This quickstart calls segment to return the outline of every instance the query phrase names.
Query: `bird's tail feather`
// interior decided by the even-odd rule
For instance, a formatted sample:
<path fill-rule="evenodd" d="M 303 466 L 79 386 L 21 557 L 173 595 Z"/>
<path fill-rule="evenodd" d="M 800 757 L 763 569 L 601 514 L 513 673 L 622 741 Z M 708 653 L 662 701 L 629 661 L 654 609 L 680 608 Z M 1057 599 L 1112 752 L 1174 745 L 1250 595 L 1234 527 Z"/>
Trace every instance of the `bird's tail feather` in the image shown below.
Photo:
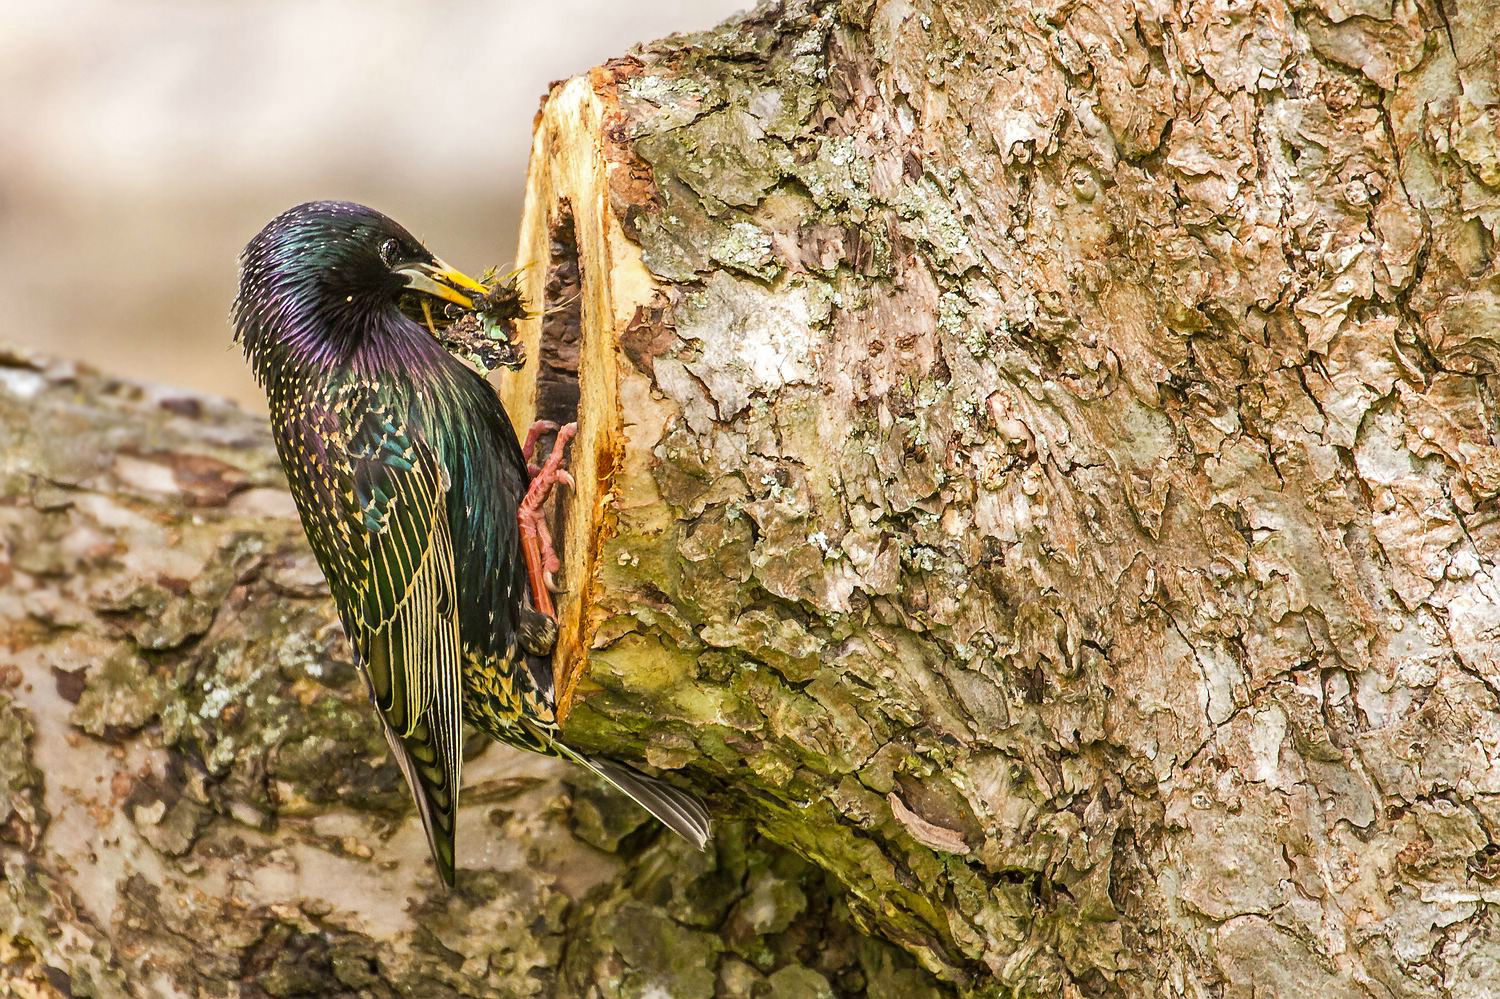
<path fill-rule="evenodd" d="M 559 745 L 565 755 L 594 772 L 634 800 L 670 829 L 700 850 L 704 850 L 711 831 L 711 822 L 706 808 L 695 796 L 619 762 L 585 755 Z"/>

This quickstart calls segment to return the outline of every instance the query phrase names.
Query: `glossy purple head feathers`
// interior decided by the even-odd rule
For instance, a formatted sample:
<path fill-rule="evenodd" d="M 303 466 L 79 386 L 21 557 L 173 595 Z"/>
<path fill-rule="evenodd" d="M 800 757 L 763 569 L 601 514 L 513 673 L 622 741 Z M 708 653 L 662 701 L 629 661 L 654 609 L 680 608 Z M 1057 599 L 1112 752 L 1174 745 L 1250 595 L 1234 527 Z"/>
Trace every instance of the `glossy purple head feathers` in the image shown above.
<path fill-rule="evenodd" d="M 280 365 L 327 367 L 348 361 L 361 348 L 380 349 L 380 339 L 404 339 L 424 330 L 402 312 L 400 301 L 410 282 L 399 268 L 416 265 L 435 266 L 438 261 L 404 227 L 369 207 L 348 202 L 324 201 L 301 204 L 279 215 L 249 242 L 242 254 L 240 287 L 232 312 L 235 334 L 263 385 Z"/>

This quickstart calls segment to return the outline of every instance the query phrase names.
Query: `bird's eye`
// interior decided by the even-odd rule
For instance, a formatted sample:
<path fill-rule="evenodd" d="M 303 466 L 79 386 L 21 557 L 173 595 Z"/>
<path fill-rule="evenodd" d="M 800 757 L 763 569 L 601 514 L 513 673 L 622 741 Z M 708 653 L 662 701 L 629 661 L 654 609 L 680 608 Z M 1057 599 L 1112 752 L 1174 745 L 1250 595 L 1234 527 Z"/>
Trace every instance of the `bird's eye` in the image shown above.
<path fill-rule="evenodd" d="M 399 255 L 400 247 L 398 241 L 394 239 L 387 239 L 379 246 L 379 253 L 382 261 L 387 265 L 392 265 L 396 262 Z"/>

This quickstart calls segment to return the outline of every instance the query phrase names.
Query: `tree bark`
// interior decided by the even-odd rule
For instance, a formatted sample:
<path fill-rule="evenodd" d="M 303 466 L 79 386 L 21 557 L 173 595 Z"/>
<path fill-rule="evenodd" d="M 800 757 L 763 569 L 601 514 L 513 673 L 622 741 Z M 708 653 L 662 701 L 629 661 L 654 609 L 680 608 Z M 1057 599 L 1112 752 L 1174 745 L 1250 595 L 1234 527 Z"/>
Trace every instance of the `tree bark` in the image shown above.
<path fill-rule="evenodd" d="M 850 0 L 772 5 L 707 35 L 668 40 L 554 88 L 538 119 L 522 244 L 530 367 L 501 387 L 514 421 L 577 416 L 558 649 L 571 740 L 678 771 L 708 795 L 722 827 L 709 857 L 661 839 L 597 786 L 494 748 L 468 769 L 461 890 L 442 895 L 366 710 L 262 433 L 252 421 L 206 403 L 166 400 L 19 359 L 0 369 L 6 551 L 0 620 L 17 665 L 0 732 L 0 827 L 8 891 L 0 900 L 0 975 L 79 995 L 230 994 L 886 995 L 1469 997 L 1492 994 L 1499 979 L 1500 623 L 1494 228 L 1500 203 L 1497 18 L 1483 2 L 938 3 Z"/>
<path fill-rule="evenodd" d="M 716 802 L 828 873 L 863 927 L 905 949 L 959 992 L 1157 996 L 1474 996 L 1499 990 L 1500 640 L 1497 281 L 1492 236 L 1500 205 L 1500 15 L 1469 2 L 1009 3 L 851 0 L 771 5 L 712 34 L 652 46 L 555 89 L 539 116 L 523 237 L 531 298 L 550 312 L 528 332 L 547 374 L 508 387 L 512 413 L 579 408 L 578 490 L 566 513 L 569 598 L 562 606 L 573 736 L 687 772 Z"/>

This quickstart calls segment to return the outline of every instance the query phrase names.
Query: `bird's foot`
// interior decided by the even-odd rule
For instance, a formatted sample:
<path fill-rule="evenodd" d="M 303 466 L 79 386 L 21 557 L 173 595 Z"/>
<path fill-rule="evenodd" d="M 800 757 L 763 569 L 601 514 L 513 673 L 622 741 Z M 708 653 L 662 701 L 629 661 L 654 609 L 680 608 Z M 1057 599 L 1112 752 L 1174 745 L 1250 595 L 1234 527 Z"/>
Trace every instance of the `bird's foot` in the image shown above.
<path fill-rule="evenodd" d="M 527 433 L 522 449 L 523 459 L 527 465 L 529 474 L 534 478 L 541 469 L 532 460 L 539 438 L 545 434 L 558 431 L 559 425 L 553 421 L 545 420 L 538 420 L 533 423 Z"/>
<path fill-rule="evenodd" d="M 561 565 L 553 544 L 543 507 L 555 486 L 560 483 L 572 488 L 574 484 L 571 475 L 563 468 L 566 446 L 576 433 L 578 424 L 574 423 L 557 428 L 557 437 L 547 458 L 533 473 L 531 483 L 518 511 L 522 548 L 527 567 L 533 606 L 542 614 L 555 618 L 555 612 L 551 598 L 552 594 L 559 592 L 555 576 Z M 527 445 L 523 452 L 528 461 L 538 436 L 546 430 L 539 421 L 527 434 Z"/>

